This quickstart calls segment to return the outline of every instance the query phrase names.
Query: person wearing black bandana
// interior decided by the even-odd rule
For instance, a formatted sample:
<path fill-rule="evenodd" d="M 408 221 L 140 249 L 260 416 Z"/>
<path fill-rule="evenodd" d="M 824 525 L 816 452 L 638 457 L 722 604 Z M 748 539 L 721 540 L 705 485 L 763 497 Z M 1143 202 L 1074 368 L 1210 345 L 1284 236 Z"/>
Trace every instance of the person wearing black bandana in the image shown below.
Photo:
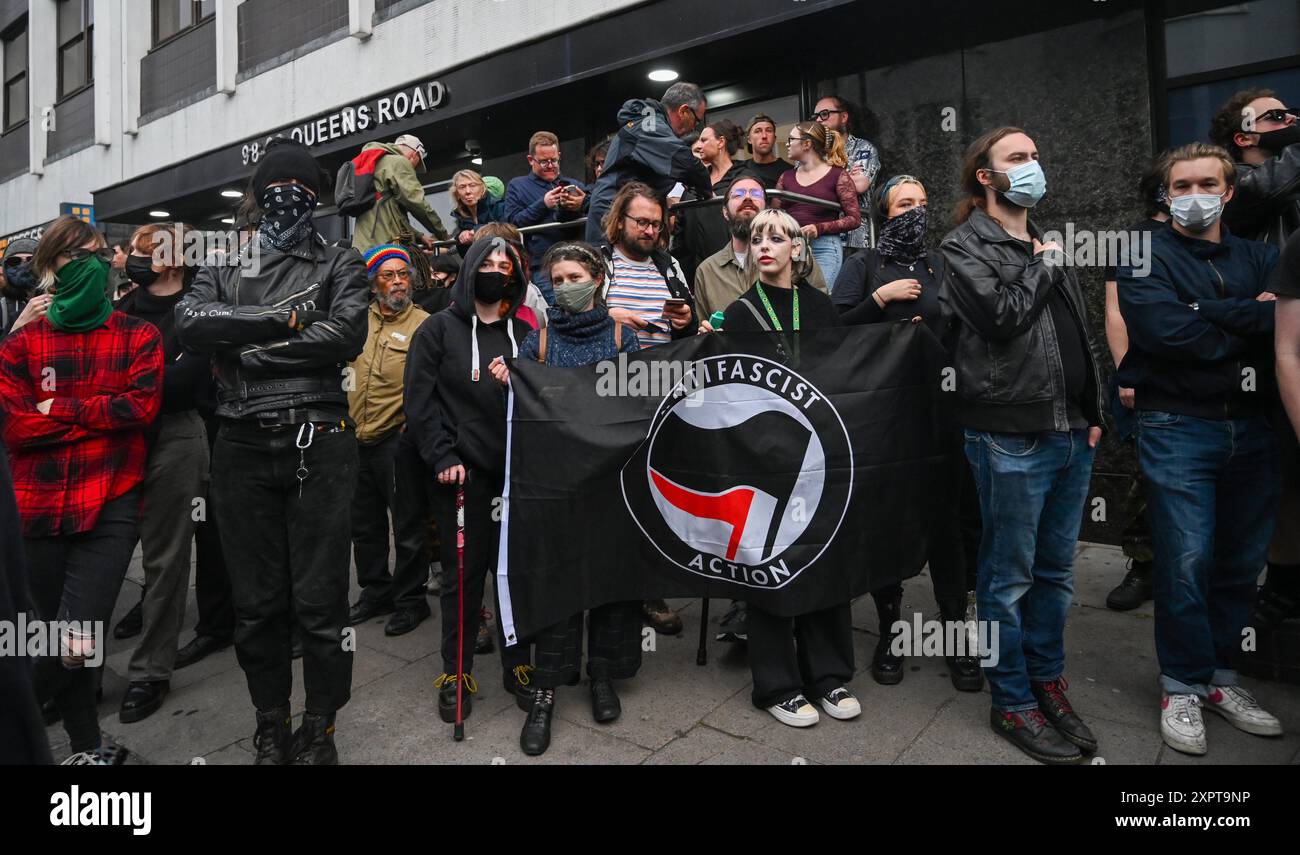
<path fill-rule="evenodd" d="M 256 235 L 239 254 L 202 269 L 176 309 L 181 344 L 193 352 L 212 353 L 219 387 L 219 435 L 213 449 L 211 495 L 230 575 L 236 615 L 235 647 L 256 711 L 255 764 L 337 764 L 334 736 L 335 713 L 350 699 L 352 652 L 344 637 L 349 608 L 350 503 L 359 463 L 354 427 L 349 417 L 344 364 L 359 355 L 365 343 L 369 290 L 364 264 L 356 250 L 328 245 L 316 232 L 311 219 L 324 175 L 304 145 L 281 139 L 266 147 L 248 191 L 263 212 Z M 291 633 L 295 622 L 302 638 L 306 710 L 298 733 L 290 735 Z"/>
<path fill-rule="evenodd" d="M 30 238 L 17 238 L 8 242 L 4 248 L 2 268 L 0 270 L 0 339 L 14 332 L 39 315 L 49 299 L 44 295 L 35 301 L 31 300 L 38 284 L 30 269 L 30 265 L 37 246 L 37 241 Z"/>
<path fill-rule="evenodd" d="M 943 341 L 950 319 L 939 300 L 940 286 L 948 269 L 942 253 L 930 248 L 927 240 L 928 210 L 926 190 L 920 180 L 910 175 L 896 175 L 884 183 L 878 197 L 878 211 L 883 222 L 876 247 L 858 251 L 845 262 L 832 290 L 832 299 L 846 323 L 923 322 Z M 980 538 L 979 508 L 973 477 L 960 452 L 959 437 L 954 436 L 952 483 L 960 485 L 956 499 L 935 525 L 929 561 L 936 600 L 943 621 L 964 621 L 970 592 L 975 588 L 974 573 Z M 902 585 L 891 585 L 872 592 L 879 621 L 879 634 L 871 669 L 874 680 L 883 685 L 897 684 L 905 677 L 904 658 L 891 653 L 895 622 L 901 618 Z M 984 685 L 977 656 L 956 656 L 951 649 L 946 657 L 951 683 L 960 691 L 978 692 Z"/>

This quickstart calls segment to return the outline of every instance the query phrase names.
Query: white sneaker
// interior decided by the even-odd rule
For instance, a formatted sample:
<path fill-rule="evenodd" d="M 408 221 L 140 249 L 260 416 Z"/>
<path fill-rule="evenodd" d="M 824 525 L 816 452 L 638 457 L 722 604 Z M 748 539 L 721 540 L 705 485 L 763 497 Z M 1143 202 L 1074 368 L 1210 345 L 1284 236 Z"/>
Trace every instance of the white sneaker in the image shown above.
<path fill-rule="evenodd" d="M 843 720 L 853 719 L 861 714 L 861 706 L 857 699 L 843 686 L 830 691 L 819 699 L 820 704 L 827 714 L 836 719 Z"/>
<path fill-rule="evenodd" d="M 1205 703 L 1206 708 L 1224 717 L 1231 724 L 1238 729 L 1248 733 L 1264 736 L 1279 736 L 1283 734 L 1283 729 L 1278 719 L 1260 707 L 1258 703 L 1248 691 L 1238 686 L 1213 687 L 1209 696 Z"/>
<path fill-rule="evenodd" d="M 819 716 L 816 710 L 808 701 L 804 695 L 800 694 L 781 703 L 767 708 L 772 715 L 784 724 L 794 727 L 807 727 L 817 724 L 819 720 Z"/>
<path fill-rule="evenodd" d="M 1205 730 L 1201 709 L 1201 700 L 1197 695 L 1188 693 L 1166 694 L 1162 697 L 1161 735 L 1167 745 L 1176 750 L 1187 754 L 1204 755 L 1207 751 Z"/>

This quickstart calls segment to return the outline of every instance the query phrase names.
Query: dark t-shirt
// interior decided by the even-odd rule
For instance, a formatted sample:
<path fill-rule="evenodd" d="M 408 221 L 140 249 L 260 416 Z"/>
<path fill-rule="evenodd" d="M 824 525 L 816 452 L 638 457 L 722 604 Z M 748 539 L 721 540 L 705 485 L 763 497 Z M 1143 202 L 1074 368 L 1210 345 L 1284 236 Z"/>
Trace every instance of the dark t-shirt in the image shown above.
<path fill-rule="evenodd" d="M 774 162 L 759 164 L 750 159 L 736 162 L 742 165 L 743 171 L 757 178 L 765 189 L 774 189 L 781 175 L 788 170 L 793 168 L 791 164 L 783 159 L 777 158 Z"/>
<path fill-rule="evenodd" d="M 807 330 L 841 326 L 840 315 L 828 296 L 802 280 L 798 286 L 800 317 L 799 330 Z M 741 299 L 753 306 L 771 329 L 775 329 L 755 288 L 751 288 L 725 310 L 723 330 L 729 332 L 755 332 L 766 331 L 751 311 L 740 303 Z M 764 290 L 783 331 L 789 332 L 794 330 L 793 311 L 793 290 L 766 286 Z"/>
<path fill-rule="evenodd" d="M 1283 249 L 1274 268 L 1266 290 L 1280 296 L 1296 298 L 1300 298 L 1300 230 L 1291 235 Z"/>
<path fill-rule="evenodd" d="M 1084 403 L 1087 386 L 1088 363 L 1086 358 L 1084 340 L 1068 304 L 1065 294 L 1061 287 L 1054 286 L 1048 301 L 1048 307 L 1056 332 L 1063 370 L 1068 415 L 1071 420 L 1084 419 Z"/>

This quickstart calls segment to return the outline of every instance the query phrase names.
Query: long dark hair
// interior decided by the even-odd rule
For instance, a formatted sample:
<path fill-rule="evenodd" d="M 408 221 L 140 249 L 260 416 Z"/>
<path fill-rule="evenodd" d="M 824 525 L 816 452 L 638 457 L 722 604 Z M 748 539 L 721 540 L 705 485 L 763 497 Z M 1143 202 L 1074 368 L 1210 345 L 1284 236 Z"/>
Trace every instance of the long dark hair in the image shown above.
<path fill-rule="evenodd" d="M 1021 128 L 1010 126 L 1002 126 L 986 132 L 971 143 L 967 149 L 963 158 L 960 175 L 961 190 L 967 195 L 956 203 L 954 211 L 954 220 L 957 225 L 964 223 L 977 207 L 982 210 L 986 207 L 985 186 L 978 181 L 977 172 L 991 167 L 989 153 L 993 145 L 1005 137 L 1015 133 L 1025 133 Z"/>

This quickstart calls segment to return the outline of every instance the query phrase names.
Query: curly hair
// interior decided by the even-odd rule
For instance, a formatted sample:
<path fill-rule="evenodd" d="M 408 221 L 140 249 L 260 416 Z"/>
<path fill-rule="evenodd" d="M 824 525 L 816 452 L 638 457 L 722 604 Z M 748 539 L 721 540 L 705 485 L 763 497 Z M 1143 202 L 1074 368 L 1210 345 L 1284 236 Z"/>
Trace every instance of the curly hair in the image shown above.
<path fill-rule="evenodd" d="M 1235 134 L 1244 130 L 1243 119 L 1245 108 L 1253 101 L 1260 98 L 1276 98 L 1276 91 L 1264 88 L 1254 88 L 1236 92 L 1212 117 L 1208 134 L 1211 142 L 1227 151 L 1234 161 L 1240 161 L 1243 151 L 1234 142 Z"/>

